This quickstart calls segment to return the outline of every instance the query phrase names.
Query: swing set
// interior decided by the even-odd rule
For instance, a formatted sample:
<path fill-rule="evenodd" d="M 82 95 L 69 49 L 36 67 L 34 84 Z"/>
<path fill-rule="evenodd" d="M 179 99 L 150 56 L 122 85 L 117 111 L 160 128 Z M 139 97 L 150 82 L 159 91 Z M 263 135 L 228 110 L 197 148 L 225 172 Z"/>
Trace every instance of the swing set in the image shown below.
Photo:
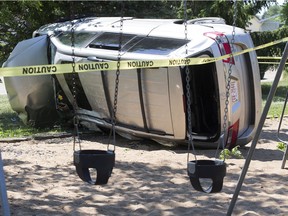
<path fill-rule="evenodd" d="M 73 103 L 74 116 L 73 120 L 74 126 L 73 158 L 76 171 L 80 179 L 90 184 L 97 185 L 102 185 L 107 184 L 115 164 L 116 128 L 117 120 L 117 110 L 120 70 L 121 60 L 122 38 L 124 4 L 122 1 L 122 6 L 120 24 L 119 45 L 118 50 L 117 67 L 115 79 L 114 100 L 113 108 L 110 115 L 111 128 L 109 138 L 109 143 L 107 146 L 107 150 L 81 149 L 81 141 L 78 127 L 80 123 L 77 114 L 78 109 L 76 84 L 75 79 L 76 72 L 75 71 L 76 56 L 74 52 L 75 42 L 74 28 L 75 22 L 71 20 L 71 38 L 72 60 L 72 67 Z M 188 64 L 183 69 L 186 75 L 186 95 L 187 122 L 188 126 L 187 131 L 188 142 L 187 165 L 187 173 L 193 188 L 198 191 L 206 193 L 216 193 L 221 191 L 223 186 L 223 180 L 226 174 L 225 154 L 223 160 L 218 159 L 219 150 L 225 148 L 225 140 L 227 140 L 227 129 L 229 125 L 228 118 L 229 111 L 228 110 L 230 93 L 231 75 L 232 74 L 235 30 L 237 13 L 237 1 L 234 1 L 234 8 L 232 40 L 229 44 L 231 51 L 229 63 L 229 68 L 226 74 L 226 85 L 225 106 L 223 120 L 223 128 L 216 151 L 214 160 L 207 159 L 201 160 L 197 159 L 195 147 L 193 141 L 192 123 L 193 119 L 191 107 L 191 102 L 192 98 L 190 82 L 191 76 L 191 70 Z M 262 129 L 269 109 L 288 56 L 288 43 L 286 43 L 285 49 L 269 94 L 257 128 L 255 136 L 253 140 L 240 176 L 228 210 L 226 215 L 231 215 L 241 188 Z M 1 199 L 3 215 L 10 215 L 9 211 L 4 180 L 2 160 L 0 156 Z M 187 40 L 187 2 L 184 0 L 184 15 L 185 37 Z M 211 179 L 210 185 L 205 189 L 202 185 L 202 179 Z M 90 169 L 95 169 L 97 173 L 96 179 L 91 178 Z M 282 168 L 284 168 L 284 158 L 287 159 L 287 148 L 284 156 Z M 190 153 L 193 153 L 194 159 L 190 160 Z M 111 136 L 113 137 L 112 143 L 110 148 L 110 140 Z M 288 96 L 288 92 L 283 110 L 284 111 Z M 188 58 L 188 51 L 186 45 L 186 57 Z M 280 130 L 283 115 L 278 129 Z"/>
<path fill-rule="evenodd" d="M 234 1 L 234 8 L 232 40 L 229 44 L 232 51 L 230 55 L 229 68 L 226 77 L 226 90 L 225 107 L 224 112 L 222 138 L 218 145 L 214 160 L 198 160 L 196 156 L 195 149 L 193 142 L 192 127 L 191 95 L 190 82 L 190 76 L 191 72 L 188 65 L 185 66 L 186 78 L 186 94 L 187 102 L 186 106 L 188 115 L 188 143 L 187 166 L 187 172 L 192 186 L 195 190 L 206 193 L 216 193 L 221 191 L 223 186 L 223 180 L 226 174 L 225 153 L 224 156 L 224 160 L 217 159 L 218 152 L 220 148 L 225 149 L 225 141 L 227 138 L 227 120 L 230 91 L 230 85 L 232 70 L 232 65 L 234 48 L 233 46 L 234 42 L 237 11 L 237 1 Z M 75 164 L 77 173 L 82 180 L 91 184 L 106 184 L 112 172 L 113 167 L 115 163 L 115 128 L 116 122 L 117 100 L 119 80 L 120 70 L 120 63 L 121 43 L 123 23 L 123 16 L 121 16 L 120 32 L 117 67 L 115 85 L 114 106 L 111 118 L 112 126 L 110 134 L 113 133 L 113 143 L 114 149 L 109 151 L 109 144 L 107 150 L 108 151 L 92 150 L 87 150 L 74 151 L 74 164 Z M 275 91 L 277 85 L 287 57 L 287 44 L 282 59 L 280 63 L 276 77 L 261 118 L 256 134 L 249 152 L 231 203 L 228 210 L 227 215 L 231 215 L 237 198 L 246 174 L 261 131 Z M 185 17 L 184 21 L 185 31 L 185 39 L 187 39 L 187 5 L 185 0 L 184 3 L 184 13 Z M 91 180 L 89 171 L 90 167 L 96 169 L 97 173 L 96 180 Z M 211 179 L 211 184 L 205 189 L 200 182 L 204 179 Z M 78 138 L 79 137 L 77 115 L 74 120 L 77 133 Z M 194 160 L 189 159 L 191 148 L 194 156 Z M 74 140 L 74 150 L 75 150 L 75 138 Z M 122 14 L 123 12 L 123 3 L 122 5 Z M 186 54 L 188 53 L 186 45 Z M 72 64 L 76 64 L 74 60 Z M 77 113 L 76 108 L 74 113 Z"/>
<path fill-rule="evenodd" d="M 111 113 L 111 121 L 112 127 L 110 133 L 113 137 L 112 146 L 113 144 L 113 149 L 109 149 L 109 143 L 107 146 L 107 151 L 103 150 L 81 150 L 81 142 L 79 136 L 79 129 L 78 131 L 79 120 L 77 116 L 77 107 L 76 93 L 76 83 L 74 80 L 72 81 L 73 85 L 74 107 L 73 105 L 75 115 L 74 118 L 74 141 L 73 145 L 74 155 L 74 164 L 78 175 L 82 180 L 91 184 L 100 185 L 107 184 L 108 180 L 111 175 L 113 168 L 115 164 L 115 156 L 116 134 L 115 130 L 116 118 L 117 106 L 118 94 L 118 90 L 120 71 L 121 50 L 122 42 L 122 34 L 120 34 L 119 39 L 117 66 L 115 82 L 114 103 L 113 110 Z M 72 49 L 72 54 L 74 54 L 74 46 L 75 42 L 74 37 L 74 23 L 72 22 L 72 35 L 71 39 Z M 91 179 L 90 169 L 95 169 L 97 174 L 95 180 Z M 75 75 L 75 57 L 76 56 L 72 55 L 73 62 L 72 63 L 72 74 Z M 120 31 L 122 31 L 123 23 L 123 16 L 120 21 Z M 78 143 L 79 149 L 77 152 L 75 149 L 76 143 Z M 123 3 L 122 5 L 122 11 L 123 9 Z M 109 141 L 110 143 L 110 136 Z"/>
<path fill-rule="evenodd" d="M 78 175 L 82 180 L 91 184 L 101 185 L 107 183 L 115 164 L 115 134 L 116 134 L 115 130 L 117 106 L 117 101 L 120 71 L 121 51 L 122 40 L 123 16 L 121 16 L 120 23 L 119 45 L 118 50 L 117 66 L 115 83 L 114 100 L 114 105 L 111 119 L 112 127 L 109 135 L 113 134 L 113 150 L 109 150 L 109 143 L 106 151 L 100 150 L 81 150 L 81 142 L 79 138 L 79 129 L 78 131 L 79 120 L 77 116 L 77 105 L 76 94 L 77 96 L 75 77 L 72 78 L 73 90 L 73 95 L 74 101 L 73 106 L 75 115 L 74 118 L 74 143 L 73 147 L 74 151 L 74 164 Z M 192 96 L 190 86 L 190 76 L 191 72 L 187 64 L 184 69 L 186 74 L 186 92 L 188 116 L 188 135 L 189 139 L 188 144 L 187 167 L 187 171 L 191 184 L 195 190 L 207 193 L 214 193 L 222 191 L 223 181 L 226 174 L 226 165 L 224 161 L 216 159 L 217 153 L 215 155 L 215 160 L 198 160 L 195 153 L 195 148 L 193 143 L 192 126 L 191 98 Z M 231 54 L 227 79 L 226 90 L 225 108 L 224 113 L 223 137 L 222 142 L 219 141 L 217 150 L 219 150 L 221 143 L 223 150 L 226 137 L 225 133 L 227 126 L 227 120 L 229 100 L 229 93 L 232 70 L 232 63 L 233 59 Z M 75 43 L 74 32 L 74 22 L 72 22 L 71 34 L 72 64 L 72 74 L 75 75 L 75 58 L 74 47 Z M 184 21 L 185 31 L 185 38 L 187 41 L 187 5 L 185 0 L 184 5 L 185 17 Z M 204 189 L 201 184 L 201 179 L 211 179 L 212 183 L 208 188 Z M 95 169 L 97 173 L 96 180 L 91 180 L 90 169 Z M 195 160 L 191 161 L 189 159 L 189 154 L 191 146 L 192 147 Z M 232 43 L 234 42 L 235 31 L 235 20 L 234 24 Z M 78 139 L 79 151 L 74 150 Z M 188 54 L 187 45 L 186 47 L 186 55 Z M 121 14 L 123 14 L 123 3 L 122 6 L 122 10 Z M 236 16 L 235 14 L 234 21 Z"/>

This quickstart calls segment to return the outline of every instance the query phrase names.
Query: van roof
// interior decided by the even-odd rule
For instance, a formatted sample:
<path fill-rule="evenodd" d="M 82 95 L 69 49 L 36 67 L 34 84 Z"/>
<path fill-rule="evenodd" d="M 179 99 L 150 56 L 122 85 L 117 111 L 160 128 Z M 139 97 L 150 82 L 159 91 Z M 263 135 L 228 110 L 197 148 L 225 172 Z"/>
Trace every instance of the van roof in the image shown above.
<path fill-rule="evenodd" d="M 124 41 L 122 45 L 125 45 L 122 50 L 126 57 L 130 59 L 139 55 L 139 58 L 146 58 L 150 55 L 151 58 L 165 56 L 184 57 L 188 52 L 188 56 L 210 48 L 216 42 L 208 37 L 204 37 L 205 33 L 218 32 L 223 33 L 231 38 L 233 27 L 225 24 L 224 20 L 220 18 L 201 18 L 187 21 L 187 36 L 185 33 L 186 29 L 183 20 L 177 19 L 142 19 L 127 17 L 123 17 L 123 25 L 121 29 L 121 17 L 90 17 L 59 23 L 49 24 L 42 27 L 33 33 L 39 35 L 48 34 L 49 31 L 54 31 L 59 37 L 59 41 L 67 46 L 71 46 L 69 36 L 71 34 L 72 22 L 75 33 L 79 33 L 79 47 L 87 48 L 91 48 L 89 51 L 97 54 L 97 50 L 103 54 L 103 51 L 107 51 L 110 56 L 116 55 L 113 51 L 118 50 L 119 44 L 119 37 L 115 34 L 123 33 Z M 239 36 L 244 33 L 243 29 L 237 28 L 235 33 Z M 57 34 L 57 32 L 65 34 Z M 63 41 L 61 38 L 63 35 Z"/>
<path fill-rule="evenodd" d="M 141 19 L 130 17 L 123 17 L 123 27 L 122 32 L 129 34 L 137 34 L 145 36 L 155 36 L 171 38 L 185 39 L 183 20 L 177 19 Z M 120 32 L 120 23 L 121 17 L 90 17 L 88 18 L 74 20 L 74 30 L 81 32 L 100 32 L 98 31 L 107 32 Z M 202 18 L 190 20 L 187 21 L 187 28 L 188 32 L 187 36 L 189 40 L 196 37 L 199 35 L 203 36 L 203 33 L 209 31 L 220 31 L 224 33 L 231 34 L 232 32 L 232 26 L 226 25 L 224 20 L 220 18 L 209 17 L 207 18 Z M 41 34 L 47 34 L 48 31 L 71 31 L 71 21 L 66 21 L 66 22 L 50 24 L 41 27 L 36 31 Z"/>

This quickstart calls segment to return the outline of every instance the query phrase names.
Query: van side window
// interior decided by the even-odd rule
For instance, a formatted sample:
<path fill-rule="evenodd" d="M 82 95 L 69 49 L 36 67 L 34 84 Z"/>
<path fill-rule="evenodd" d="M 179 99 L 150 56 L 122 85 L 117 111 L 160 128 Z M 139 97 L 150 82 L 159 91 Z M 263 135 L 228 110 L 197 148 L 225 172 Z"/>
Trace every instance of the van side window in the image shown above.
<path fill-rule="evenodd" d="M 113 33 L 105 32 L 96 38 L 89 44 L 89 48 L 105 49 L 112 50 L 118 50 L 119 48 L 119 44 L 120 34 L 118 33 Z M 136 35 L 128 34 L 122 34 L 122 45 L 123 49 L 126 43 L 130 41 L 134 38 L 136 37 Z"/>
<path fill-rule="evenodd" d="M 170 38 L 150 37 L 146 37 L 130 49 L 128 52 L 135 53 L 147 54 L 162 55 L 167 55 L 172 52 L 189 42 L 188 40 L 176 39 Z"/>
<path fill-rule="evenodd" d="M 76 32 L 74 33 L 75 47 L 81 47 L 86 44 L 87 44 L 89 40 L 91 40 L 94 36 L 95 38 L 95 33 L 82 32 Z M 72 36 L 71 32 L 61 32 L 57 37 L 58 40 L 65 45 L 71 46 L 71 36 Z"/>

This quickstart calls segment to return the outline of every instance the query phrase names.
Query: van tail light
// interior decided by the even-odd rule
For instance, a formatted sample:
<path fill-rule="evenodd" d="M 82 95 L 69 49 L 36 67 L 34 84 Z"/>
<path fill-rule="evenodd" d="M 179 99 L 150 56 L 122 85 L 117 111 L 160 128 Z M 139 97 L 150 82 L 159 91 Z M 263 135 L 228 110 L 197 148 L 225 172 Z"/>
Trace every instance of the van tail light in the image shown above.
<path fill-rule="evenodd" d="M 228 128 L 227 140 L 226 143 L 225 147 L 230 150 L 232 150 L 236 145 L 239 129 L 239 118 L 233 125 Z"/>
<path fill-rule="evenodd" d="M 204 35 L 214 40 L 217 44 L 219 48 L 221 55 L 231 54 L 232 53 L 229 41 L 226 35 L 220 32 L 205 32 Z M 230 58 L 229 58 L 221 60 L 225 63 L 230 63 Z M 231 64 L 235 64 L 234 59 L 232 56 Z"/>

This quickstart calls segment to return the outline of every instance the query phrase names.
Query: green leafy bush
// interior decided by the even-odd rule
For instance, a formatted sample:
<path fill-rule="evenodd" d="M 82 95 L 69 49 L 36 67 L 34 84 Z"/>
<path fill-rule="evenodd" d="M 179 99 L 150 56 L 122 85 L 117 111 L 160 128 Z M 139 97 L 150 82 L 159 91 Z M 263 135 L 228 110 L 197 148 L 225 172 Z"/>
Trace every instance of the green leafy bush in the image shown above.
<path fill-rule="evenodd" d="M 276 40 L 282 39 L 288 36 L 288 26 L 284 26 L 279 29 L 274 31 L 256 32 L 252 32 L 251 35 L 254 45 L 254 46 L 258 46 L 264 44 L 275 41 Z M 263 56 L 268 57 L 266 56 L 273 57 L 281 57 L 285 47 L 285 43 L 282 43 L 262 49 L 256 50 L 257 56 Z M 264 76 L 266 71 L 271 67 L 276 66 L 273 64 L 259 64 L 261 80 Z M 270 61 L 275 62 L 275 60 L 264 60 L 266 61 Z"/>
<path fill-rule="evenodd" d="M 219 159 L 220 158 L 222 160 L 231 158 L 242 159 L 243 157 L 243 156 L 240 150 L 239 151 L 239 146 L 234 147 L 231 151 L 229 149 L 225 149 L 221 151 Z"/>
<path fill-rule="evenodd" d="M 280 141 L 277 145 L 277 149 L 284 152 L 286 148 L 286 144 L 285 144 L 281 142 Z"/>

